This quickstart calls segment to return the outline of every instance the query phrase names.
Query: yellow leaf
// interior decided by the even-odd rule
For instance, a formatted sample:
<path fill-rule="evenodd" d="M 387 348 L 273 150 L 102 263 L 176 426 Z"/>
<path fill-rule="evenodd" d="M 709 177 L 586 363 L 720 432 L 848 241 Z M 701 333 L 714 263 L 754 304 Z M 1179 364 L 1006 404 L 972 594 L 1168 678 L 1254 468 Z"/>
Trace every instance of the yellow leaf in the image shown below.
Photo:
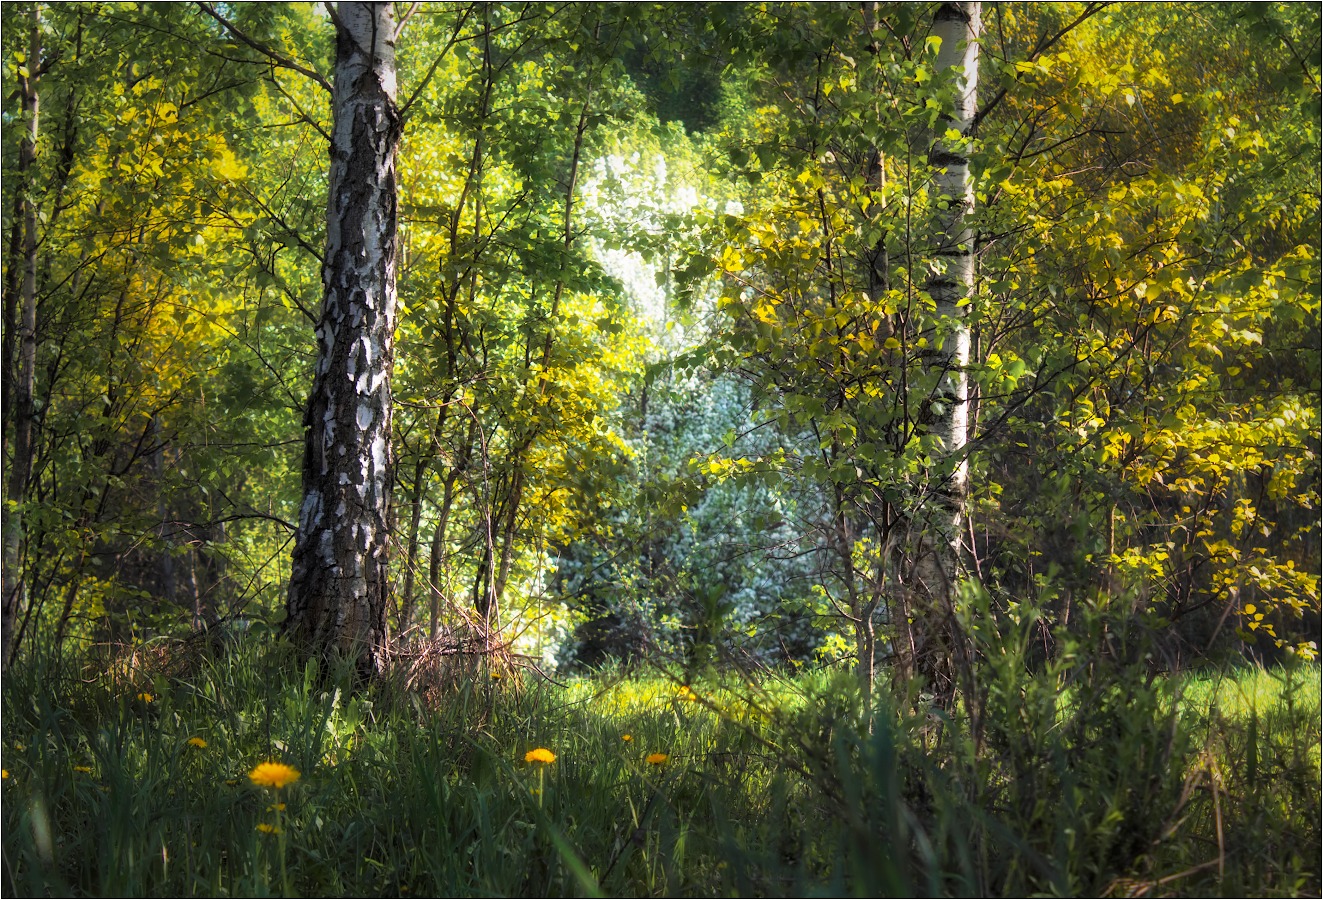
<path fill-rule="evenodd" d="M 213 167 L 218 176 L 226 180 L 236 180 L 246 176 L 246 167 L 241 164 L 230 150 L 224 149 L 219 154 Z"/>

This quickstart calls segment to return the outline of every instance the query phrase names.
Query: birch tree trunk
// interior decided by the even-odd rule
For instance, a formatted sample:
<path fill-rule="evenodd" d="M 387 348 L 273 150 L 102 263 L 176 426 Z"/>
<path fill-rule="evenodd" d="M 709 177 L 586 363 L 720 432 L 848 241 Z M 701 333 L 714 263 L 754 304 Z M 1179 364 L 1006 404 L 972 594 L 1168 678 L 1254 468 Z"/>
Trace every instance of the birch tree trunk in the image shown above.
<path fill-rule="evenodd" d="M 947 333 L 925 360 L 929 367 L 942 373 L 933 401 L 934 430 L 941 439 L 944 456 L 956 459 L 952 472 L 936 492 L 932 524 L 935 537 L 933 549 L 941 585 L 928 585 L 930 592 L 949 595 L 959 570 L 968 469 L 963 450 L 968 440 L 968 367 L 971 340 L 963 306 L 972 291 L 974 272 L 974 235 L 968 220 L 974 208 L 974 193 L 965 141 L 975 115 L 981 4 L 977 2 L 943 3 L 936 13 L 932 33 L 942 39 L 935 64 L 939 72 L 956 69 L 956 93 L 953 106 L 941 117 L 930 153 L 930 164 L 935 167 L 934 195 L 947 198 L 947 207 L 939 213 L 934 262 L 925 288 L 935 302 L 937 316 Z M 953 129 L 960 137 L 947 138 Z"/>
<path fill-rule="evenodd" d="M 31 17 L 27 65 L 29 73 L 20 83 L 23 111 L 28 118 L 26 134 L 20 148 L 19 161 L 23 238 L 23 275 L 20 293 L 21 308 L 18 326 L 18 356 L 12 398 L 13 437 L 7 450 L 12 452 L 3 513 L 3 554 L 0 587 L 2 606 L 0 613 L 0 669 L 7 668 L 15 648 L 14 627 L 24 602 L 25 589 L 21 558 L 23 535 L 23 508 L 31 475 L 34 454 L 36 341 L 37 214 L 35 203 L 35 169 L 39 131 L 38 71 L 41 52 L 40 4 L 34 4 Z"/>
<path fill-rule="evenodd" d="M 929 347 L 924 356 L 926 370 L 939 376 L 929 402 L 933 432 L 940 440 L 940 456 L 931 470 L 928 511 L 912 568 L 922 605 L 911 605 L 904 626 L 914 671 L 924 676 L 930 688 L 938 697 L 953 698 L 959 679 L 968 675 L 970 656 L 954 611 L 954 589 L 960 575 L 968 469 L 964 451 L 968 440 L 968 367 L 971 337 L 964 316 L 974 277 L 974 236 L 970 223 L 974 199 L 966 139 L 975 117 L 980 18 L 979 2 L 943 3 L 934 15 L 933 34 L 941 39 L 936 61 L 938 74 L 954 70 L 955 92 L 953 102 L 939 119 L 928 159 L 934 170 L 932 191 L 940 206 L 936 214 L 934 246 L 926 290 L 935 303 L 936 326 L 927 332 Z"/>
<path fill-rule="evenodd" d="M 342 2 L 335 15 L 337 42 L 326 249 L 323 270 L 324 299 L 317 333 L 319 354 L 306 417 L 302 504 L 294 551 L 284 630 L 307 656 L 354 658 L 360 675 L 369 678 L 381 672 L 385 651 L 391 492 L 393 484 L 391 379 L 396 319 L 396 240 L 397 218 L 396 153 L 402 125 L 396 103 L 395 26 L 391 3 Z"/>

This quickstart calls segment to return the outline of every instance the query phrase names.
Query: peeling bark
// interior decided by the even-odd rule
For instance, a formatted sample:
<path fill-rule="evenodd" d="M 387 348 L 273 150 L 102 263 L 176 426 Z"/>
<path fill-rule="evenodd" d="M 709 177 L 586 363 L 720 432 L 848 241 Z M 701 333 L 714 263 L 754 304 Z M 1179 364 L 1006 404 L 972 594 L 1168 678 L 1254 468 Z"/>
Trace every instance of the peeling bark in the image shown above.
<path fill-rule="evenodd" d="M 402 127 L 396 103 L 395 28 L 391 3 L 339 3 L 336 19 L 337 43 L 323 304 L 317 331 L 319 353 L 305 421 L 303 492 L 287 605 L 286 632 L 307 656 L 354 658 L 360 675 L 369 678 L 381 672 L 385 652 L 391 493 L 393 485 L 391 380 L 396 319 L 397 148 Z"/>

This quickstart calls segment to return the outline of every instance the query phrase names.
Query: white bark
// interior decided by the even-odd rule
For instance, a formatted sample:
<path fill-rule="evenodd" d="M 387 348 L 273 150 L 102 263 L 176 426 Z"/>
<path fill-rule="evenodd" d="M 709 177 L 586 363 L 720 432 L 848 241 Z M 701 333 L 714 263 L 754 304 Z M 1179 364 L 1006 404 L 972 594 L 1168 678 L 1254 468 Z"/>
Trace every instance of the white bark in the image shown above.
<path fill-rule="evenodd" d="M 934 430 L 941 439 L 945 456 L 958 460 L 950 477 L 937 492 L 933 524 L 938 534 L 935 549 L 944 585 L 928 587 L 947 593 L 958 575 L 968 474 L 965 450 L 968 439 L 968 378 L 970 339 L 963 302 L 971 295 L 974 277 L 974 236 L 969 220 L 974 207 L 974 188 L 962 139 L 968 135 L 976 110 L 980 2 L 943 3 L 934 17 L 933 34 L 942 39 L 936 61 L 939 73 L 955 68 L 957 88 L 952 108 L 941 118 L 929 157 L 934 169 L 934 195 L 948 198 L 946 209 L 940 213 L 934 263 L 926 287 L 948 332 L 939 349 L 932 350 L 926 361 L 929 366 L 943 373 L 934 398 Z M 961 137 L 948 139 L 951 129 Z"/>
<path fill-rule="evenodd" d="M 395 30 L 391 3 L 339 3 L 336 17 L 337 43 L 323 305 L 317 331 L 319 354 L 305 424 L 303 497 L 294 552 L 285 629 L 306 652 L 329 658 L 336 655 L 357 658 L 360 672 L 370 677 L 381 669 L 386 639 L 385 613 L 390 590 L 387 573 L 393 462 L 390 443 L 392 411 L 391 379 L 396 319 L 396 157 L 401 121 L 396 104 Z"/>

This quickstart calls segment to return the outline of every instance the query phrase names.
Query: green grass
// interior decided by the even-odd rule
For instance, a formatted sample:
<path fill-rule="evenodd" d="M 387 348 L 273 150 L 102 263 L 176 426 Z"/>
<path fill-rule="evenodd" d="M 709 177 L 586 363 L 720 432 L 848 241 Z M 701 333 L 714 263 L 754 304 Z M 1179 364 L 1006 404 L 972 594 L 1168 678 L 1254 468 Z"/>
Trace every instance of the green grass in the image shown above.
<path fill-rule="evenodd" d="M 514 675 L 457 679 L 416 695 L 390 686 L 352 698 L 272 645 L 253 645 L 220 657 L 177 654 L 164 646 L 128 662 L 39 661 L 4 678 L 3 891 L 8 896 L 311 895 L 412 896 L 1052 894 L 1319 894 L 1319 669 L 1313 666 L 1154 682 L 1123 669 L 1089 674 L 1086 701 L 1060 705 L 1061 673 L 993 673 L 980 736 L 964 721 L 887 696 L 869 717 L 845 673 L 693 684 L 694 700 L 673 679 L 600 676 L 560 685 Z M 281 760 L 302 773 L 279 793 L 250 784 L 247 772 L 262 760 Z M 541 746 L 557 755 L 549 766 L 525 762 L 525 753 Z"/>

